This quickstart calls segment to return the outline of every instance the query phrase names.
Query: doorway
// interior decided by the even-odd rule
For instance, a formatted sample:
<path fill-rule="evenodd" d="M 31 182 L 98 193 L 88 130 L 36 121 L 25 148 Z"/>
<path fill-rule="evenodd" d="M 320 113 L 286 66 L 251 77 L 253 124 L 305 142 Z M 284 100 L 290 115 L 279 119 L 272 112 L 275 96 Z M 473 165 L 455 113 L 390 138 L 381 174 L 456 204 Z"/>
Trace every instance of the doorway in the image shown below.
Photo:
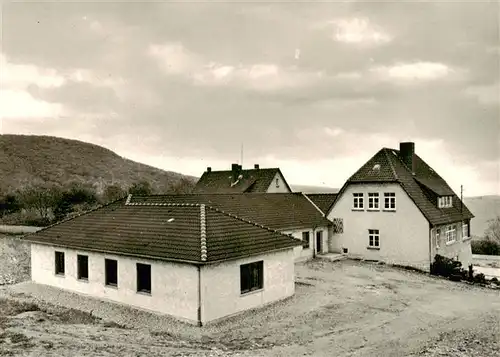
<path fill-rule="evenodd" d="M 323 231 L 317 231 L 316 234 L 316 253 L 320 253 L 319 254 L 323 252 L 322 246 L 323 244 Z"/>

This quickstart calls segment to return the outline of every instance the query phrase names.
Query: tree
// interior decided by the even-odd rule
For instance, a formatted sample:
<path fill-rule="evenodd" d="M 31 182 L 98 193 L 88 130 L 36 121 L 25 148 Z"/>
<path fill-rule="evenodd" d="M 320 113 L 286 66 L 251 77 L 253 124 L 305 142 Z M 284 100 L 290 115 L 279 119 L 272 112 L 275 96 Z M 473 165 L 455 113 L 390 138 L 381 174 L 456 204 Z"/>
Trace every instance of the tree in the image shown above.
<path fill-rule="evenodd" d="M 59 201 L 62 193 L 61 189 L 58 186 L 41 184 L 34 184 L 23 189 L 19 192 L 20 200 L 23 205 L 26 209 L 31 209 L 38 213 L 40 217 L 43 221 L 49 221 L 51 212 L 53 212 Z"/>
<path fill-rule="evenodd" d="M 128 193 L 134 195 L 140 195 L 144 196 L 153 194 L 152 193 L 152 189 L 150 183 L 147 181 L 143 180 L 138 182 L 133 183 L 131 187 L 129 188 Z"/>
<path fill-rule="evenodd" d="M 125 190 L 119 185 L 115 184 L 112 184 L 105 187 L 103 194 L 103 198 L 104 202 L 109 203 L 107 202 L 112 202 L 124 197 L 126 194 Z"/>
<path fill-rule="evenodd" d="M 489 224 L 485 231 L 485 236 L 486 240 L 487 240 L 500 244 L 500 216 L 497 216 L 497 217 L 488 221 Z"/>
<path fill-rule="evenodd" d="M 192 193 L 193 188 L 195 187 L 195 183 L 191 180 L 187 178 L 183 177 L 177 182 L 169 186 L 167 190 L 168 193 L 175 194 L 187 194 Z"/>
<path fill-rule="evenodd" d="M 14 213 L 18 211 L 22 208 L 22 206 L 18 199 L 16 195 L 12 194 L 7 194 L 2 197 L 0 197 L 0 217 L 3 217 L 4 215 Z"/>

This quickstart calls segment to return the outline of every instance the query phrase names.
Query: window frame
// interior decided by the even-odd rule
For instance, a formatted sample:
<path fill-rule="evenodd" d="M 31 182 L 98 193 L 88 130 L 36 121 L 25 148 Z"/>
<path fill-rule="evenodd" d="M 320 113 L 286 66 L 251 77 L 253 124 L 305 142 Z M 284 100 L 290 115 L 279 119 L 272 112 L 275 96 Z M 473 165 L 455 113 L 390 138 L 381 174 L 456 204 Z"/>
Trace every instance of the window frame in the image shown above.
<path fill-rule="evenodd" d="M 276 188 L 279 188 L 280 187 L 279 182 L 279 178 L 276 178 L 275 180 Z"/>
<path fill-rule="evenodd" d="M 378 192 L 369 192 L 368 195 L 368 210 L 376 211 L 380 210 L 380 196 Z"/>
<path fill-rule="evenodd" d="M 354 194 L 353 192 L 353 204 L 352 209 L 355 210 L 364 210 L 364 193 L 359 192 L 355 192 Z"/>
<path fill-rule="evenodd" d="M 264 290 L 264 261 L 262 260 L 240 265 L 240 294 L 244 295 L 258 291 Z M 244 276 L 247 280 L 248 286 L 244 286 Z"/>
<path fill-rule="evenodd" d="M 441 228 L 436 228 L 435 235 L 435 248 L 439 249 L 440 248 L 439 241 L 440 243 L 441 232 Z"/>
<path fill-rule="evenodd" d="M 303 243 L 302 245 L 303 249 L 309 249 L 310 247 L 310 237 L 311 239 L 310 231 L 303 231 L 302 234 L 302 239 Z M 304 243 L 307 242 L 307 245 Z"/>
<path fill-rule="evenodd" d="M 397 207 L 396 197 L 396 193 L 394 192 L 384 192 L 384 211 L 396 211 Z"/>
<path fill-rule="evenodd" d="M 368 249 L 380 249 L 380 230 L 378 229 L 368 229 Z"/>
<path fill-rule="evenodd" d="M 449 208 L 453 207 L 453 196 L 447 195 L 449 196 L 444 196 L 438 197 L 438 208 Z"/>
<path fill-rule="evenodd" d="M 462 240 L 466 240 L 470 238 L 470 234 L 469 225 L 467 222 L 463 222 L 462 225 Z M 465 235 L 464 233 L 464 229 L 466 233 Z"/>
<path fill-rule="evenodd" d="M 446 245 L 450 245 L 456 242 L 456 225 L 454 224 L 450 225 L 448 225 L 446 226 L 445 235 L 445 241 Z"/>
<path fill-rule="evenodd" d="M 152 269 L 151 264 L 140 263 L 136 263 L 136 292 L 139 293 L 144 294 L 151 295 L 152 291 Z M 147 270 L 148 276 L 148 277 L 145 281 L 141 280 L 141 276 L 145 276 L 140 273 L 141 268 Z M 146 286 L 141 288 L 142 284 L 146 285 Z M 149 290 L 148 288 L 147 290 L 147 285 L 149 285 Z M 144 270 L 142 273 L 145 274 Z"/>
<path fill-rule="evenodd" d="M 89 258 L 88 255 L 78 254 L 77 255 L 77 280 L 86 281 L 90 280 L 89 279 L 89 266 L 88 262 Z M 80 264 L 85 261 L 86 276 L 82 276 L 82 265 Z"/>
<path fill-rule="evenodd" d="M 105 275 L 105 286 L 107 287 L 111 287 L 118 288 L 119 279 L 118 278 L 118 260 L 109 258 L 105 258 L 105 265 L 104 263 Z M 115 272 L 116 281 L 114 282 L 110 282 L 109 279 L 110 277 L 108 271 L 108 263 L 112 263 L 110 262 L 114 262 L 116 271 Z"/>
<path fill-rule="evenodd" d="M 55 251 L 54 258 L 54 274 L 58 276 L 65 276 L 65 252 L 59 251 Z"/>

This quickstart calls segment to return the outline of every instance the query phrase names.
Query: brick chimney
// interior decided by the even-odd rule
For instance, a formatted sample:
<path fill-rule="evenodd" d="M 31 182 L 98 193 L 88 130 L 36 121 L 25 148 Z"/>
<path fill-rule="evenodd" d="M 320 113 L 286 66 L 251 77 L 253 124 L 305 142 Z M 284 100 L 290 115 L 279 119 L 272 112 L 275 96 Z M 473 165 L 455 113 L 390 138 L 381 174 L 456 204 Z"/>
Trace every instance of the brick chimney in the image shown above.
<path fill-rule="evenodd" d="M 404 164 L 411 170 L 412 174 L 415 174 L 415 144 L 412 142 L 401 142 L 400 145 L 400 157 Z"/>
<path fill-rule="evenodd" d="M 260 164 L 256 164 L 253 166 L 255 167 L 253 168 L 258 170 L 260 168 L 259 165 Z"/>
<path fill-rule="evenodd" d="M 211 167 L 207 167 L 207 171 L 209 174 L 212 170 Z"/>
<path fill-rule="evenodd" d="M 232 178 L 233 182 L 236 182 L 240 173 L 242 168 L 239 164 L 233 163 L 231 168 L 232 174 Z"/>

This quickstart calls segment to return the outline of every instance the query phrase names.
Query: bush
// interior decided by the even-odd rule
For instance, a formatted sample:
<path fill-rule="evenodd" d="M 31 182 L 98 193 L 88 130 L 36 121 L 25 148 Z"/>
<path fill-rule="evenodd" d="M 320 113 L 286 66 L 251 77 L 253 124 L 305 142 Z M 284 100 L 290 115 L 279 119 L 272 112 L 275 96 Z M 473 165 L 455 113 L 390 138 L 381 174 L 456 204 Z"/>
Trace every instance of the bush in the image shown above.
<path fill-rule="evenodd" d="M 474 283 L 485 284 L 486 284 L 486 279 L 484 274 L 482 273 L 480 273 L 474 276 Z"/>
<path fill-rule="evenodd" d="M 434 261 L 431 265 L 431 274 L 445 277 L 449 277 L 453 276 L 453 279 L 457 279 L 458 276 L 462 277 L 463 273 L 461 267 L 462 266 L 461 262 L 442 256 L 438 254 L 434 257 Z"/>
<path fill-rule="evenodd" d="M 483 239 L 485 240 L 473 241 L 471 243 L 472 253 L 474 254 L 485 255 L 500 255 L 500 243 L 498 243 L 492 240 L 487 239 Z"/>

